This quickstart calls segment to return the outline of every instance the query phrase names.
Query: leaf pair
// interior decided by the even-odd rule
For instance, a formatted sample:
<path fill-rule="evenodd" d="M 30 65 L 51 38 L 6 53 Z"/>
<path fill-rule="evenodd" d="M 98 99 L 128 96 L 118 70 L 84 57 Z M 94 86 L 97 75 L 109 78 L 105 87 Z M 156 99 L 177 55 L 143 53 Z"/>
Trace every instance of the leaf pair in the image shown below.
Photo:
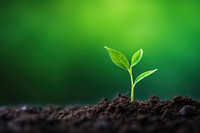
<path fill-rule="evenodd" d="M 131 66 L 129 63 L 126 57 L 120 52 L 116 50 L 109 48 L 105 46 L 105 47 L 108 51 L 111 59 L 113 62 L 113 63 L 122 68 L 128 71 L 131 75 L 132 77 L 132 67 L 139 63 L 143 55 L 143 50 L 141 49 L 134 53 L 134 55 L 132 57 L 131 62 Z M 156 68 L 155 70 L 151 70 L 143 73 L 138 76 L 135 81 L 136 82 L 131 81 L 135 84 L 133 84 L 134 86 L 140 81 L 146 77 L 150 75 L 156 71 L 158 70 Z"/>

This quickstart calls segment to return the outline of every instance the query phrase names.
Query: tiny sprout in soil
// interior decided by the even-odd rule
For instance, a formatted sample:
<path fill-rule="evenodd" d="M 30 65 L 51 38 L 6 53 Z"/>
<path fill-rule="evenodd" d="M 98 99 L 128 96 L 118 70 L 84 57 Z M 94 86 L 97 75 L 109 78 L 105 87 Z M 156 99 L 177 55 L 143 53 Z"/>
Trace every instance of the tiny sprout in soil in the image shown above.
<path fill-rule="evenodd" d="M 148 76 L 152 74 L 156 71 L 158 70 L 156 69 L 148 71 L 145 72 L 141 74 L 134 80 L 132 70 L 133 66 L 135 66 L 141 59 L 143 55 L 143 50 L 141 49 L 134 53 L 134 55 L 133 55 L 131 60 L 131 64 L 130 65 L 126 57 L 120 52 L 116 50 L 109 48 L 105 46 L 105 47 L 109 53 L 110 57 L 114 64 L 115 64 L 121 68 L 127 70 L 130 76 L 131 82 L 131 101 L 134 101 L 134 89 L 136 84 L 143 79 Z"/>

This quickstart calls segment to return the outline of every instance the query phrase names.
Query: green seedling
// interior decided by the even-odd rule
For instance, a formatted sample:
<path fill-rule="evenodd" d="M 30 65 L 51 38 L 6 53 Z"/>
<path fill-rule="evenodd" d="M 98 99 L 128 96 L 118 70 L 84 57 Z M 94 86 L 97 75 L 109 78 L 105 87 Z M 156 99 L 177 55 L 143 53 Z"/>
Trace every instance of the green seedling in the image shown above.
<path fill-rule="evenodd" d="M 131 82 L 131 101 L 134 101 L 134 90 L 137 83 L 146 77 L 152 74 L 156 71 L 158 70 L 156 69 L 148 71 L 145 72 L 141 74 L 134 80 L 132 70 L 133 66 L 134 66 L 139 63 L 139 62 L 141 59 L 143 55 L 143 50 L 141 49 L 134 53 L 134 55 L 133 55 L 131 60 L 131 64 L 130 65 L 126 57 L 120 52 L 116 50 L 109 48 L 105 46 L 105 47 L 109 53 L 111 59 L 113 63 L 120 67 L 121 68 L 127 70 L 130 76 Z"/>

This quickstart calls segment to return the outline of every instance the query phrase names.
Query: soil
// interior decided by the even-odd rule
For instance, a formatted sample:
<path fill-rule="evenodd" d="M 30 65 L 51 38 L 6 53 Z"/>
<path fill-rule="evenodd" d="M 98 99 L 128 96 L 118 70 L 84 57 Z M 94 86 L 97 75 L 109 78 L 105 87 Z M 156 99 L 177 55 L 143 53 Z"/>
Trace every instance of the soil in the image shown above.
<path fill-rule="evenodd" d="M 99 103 L 95 105 L 78 107 L 55 107 L 57 106 L 39 107 L 24 106 L 18 107 L 0 107 L 0 133 L 134 133 L 174 133 L 172 132 L 181 133 L 200 133 L 200 102 L 187 97 L 184 97 L 179 95 L 175 96 L 172 100 L 159 100 L 159 98 L 154 96 L 150 97 L 147 101 L 140 101 L 130 102 L 129 98 L 125 96 L 119 95 L 118 97 L 111 101 L 104 99 Z"/>

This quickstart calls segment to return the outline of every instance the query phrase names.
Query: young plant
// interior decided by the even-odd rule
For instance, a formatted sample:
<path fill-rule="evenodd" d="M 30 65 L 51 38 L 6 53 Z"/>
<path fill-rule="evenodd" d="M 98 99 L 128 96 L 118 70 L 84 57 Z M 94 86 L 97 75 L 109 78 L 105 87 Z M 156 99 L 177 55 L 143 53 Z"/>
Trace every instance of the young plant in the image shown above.
<path fill-rule="evenodd" d="M 152 74 L 156 71 L 158 70 L 156 69 L 148 71 L 145 72 L 141 74 L 134 80 L 132 72 L 133 65 L 134 67 L 141 59 L 143 55 L 143 50 L 141 49 L 136 52 L 132 57 L 131 63 L 130 65 L 126 57 L 120 52 L 116 50 L 109 48 L 105 46 L 105 47 L 109 53 L 110 57 L 114 64 L 115 64 L 121 68 L 127 70 L 130 76 L 131 82 L 131 101 L 134 101 L 134 89 L 137 83 L 146 77 Z"/>

